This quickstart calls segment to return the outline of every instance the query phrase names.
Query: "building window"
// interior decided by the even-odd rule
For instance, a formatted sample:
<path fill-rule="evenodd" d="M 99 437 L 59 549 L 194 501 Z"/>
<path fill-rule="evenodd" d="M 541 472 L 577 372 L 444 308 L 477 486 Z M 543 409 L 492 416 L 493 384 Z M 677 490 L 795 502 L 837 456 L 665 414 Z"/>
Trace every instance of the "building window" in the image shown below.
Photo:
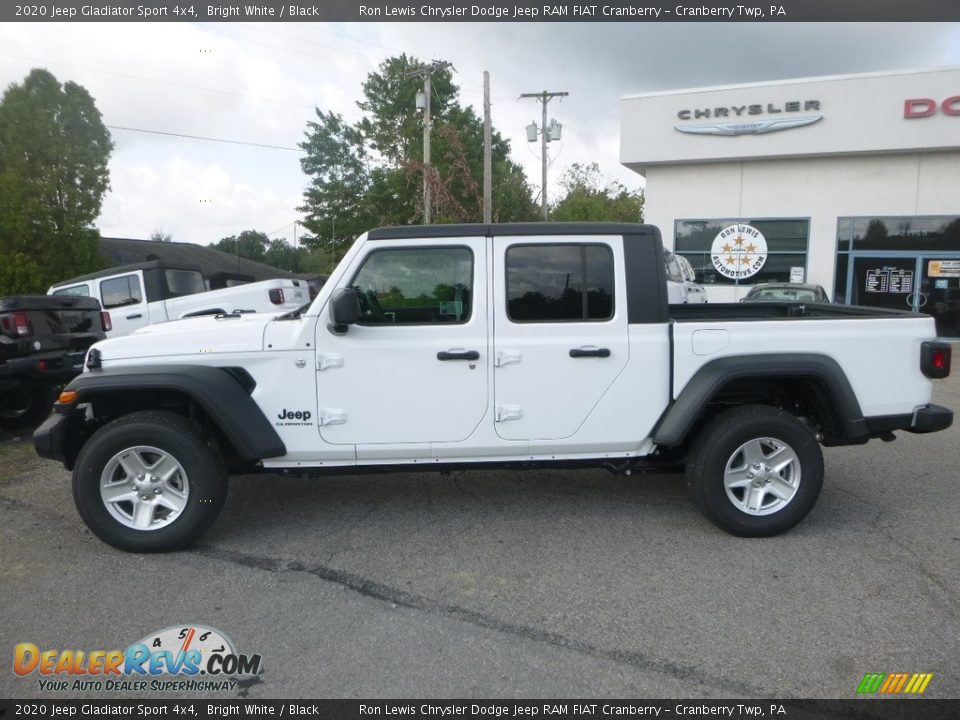
<path fill-rule="evenodd" d="M 688 260 L 695 270 L 697 283 L 706 284 L 750 285 L 758 283 L 790 280 L 792 268 L 805 268 L 809 235 L 809 220 L 805 218 L 781 219 L 728 219 L 684 219 L 675 221 L 675 252 Z"/>
<path fill-rule="evenodd" d="M 837 258 L 835 276 L 835 298 L 840 301 L 861 302 L 876 304 L 877 298 L 865 296 L 866 286 L 861 289 L 856 268 L 864 262 L 863 258 L 873 258 L 878 268 L 884 269 L 884 262 L 906 263 L 907 270 L 912 276 L 916 269 L 911 265 L 917 256 L 936 258 L 939 253 L 948 253 L 950 258 L 960 251 L 960 216 L 838 217 L 837 232 Z M 848 286 L 848 275 L 853 276 L 853 286 Z M 921 286 L 921 296 L 925 295 Z"/>
<path fill-rule="evenodd" d="M 472 300 L 473 256 L 468 247 L 431 247 L 376 250 L 367 257 L 351 284 L 359 292 L 362 315 L 359 323 L 367 325 L 455 324 L 467 322 L 471 316 Z"/>
<path fill-rule="evenodd" d="M 511 245 L 506 254 L 506 284 L 508 317 L 515 322 L 557 322 L 602 321 L 612 318 L 614 309 L 614 285 L 613 256 L 609 247 L 602 245 L 576 244 Z"/>
<path fill-rule="evenodd" d="M 960 251 L 960 216 L 932 216 L 930 217 L 867 217 L 841 218 L 838 222 L 838 228 L 849 226 L 849 240 L 846 245 L 851 251 L 883 250 L 917 251 L 925 250 L 938 251 Z M 842 243 L 838 248 L 841 252 L 845 249 Z"/>

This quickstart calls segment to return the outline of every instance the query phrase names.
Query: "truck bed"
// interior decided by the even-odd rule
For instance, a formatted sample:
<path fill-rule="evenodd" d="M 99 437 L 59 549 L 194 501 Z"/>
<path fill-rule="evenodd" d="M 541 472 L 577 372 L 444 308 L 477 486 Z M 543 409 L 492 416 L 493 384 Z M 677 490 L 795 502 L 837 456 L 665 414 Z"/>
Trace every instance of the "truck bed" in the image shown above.
<path fill-rule="evenodd" d="M 678 322 L 697 322 L 751 320 L 808 319 L 860 319 L 864 318 L 905 319 L 917 319 L 917 315 L 911 312 L 884 308 L 823 303 L 751 302 L 747 303 L 720 303 L 669 305 L 669 319 Z"/>

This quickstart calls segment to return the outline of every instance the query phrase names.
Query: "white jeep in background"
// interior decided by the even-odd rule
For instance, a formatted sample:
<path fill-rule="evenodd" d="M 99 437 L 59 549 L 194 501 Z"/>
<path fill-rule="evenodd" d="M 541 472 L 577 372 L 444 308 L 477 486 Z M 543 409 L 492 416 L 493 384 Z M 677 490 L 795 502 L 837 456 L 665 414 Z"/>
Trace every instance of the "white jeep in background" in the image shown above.
<path fill-rule="evenodd" d="M 236 285 L 216 290 L 207 290 L 204 278 L 198 269 L 167 264 L 162 261 L 150 261 L 111 268 L 57 283 L 48 290 L 47 295 L 67 295 L 95 297 L 109 314 L 110 325 L 106 335 L 111 338 L 126 335 L 148 325 L 197 316 L 245 312 L 282 313 L 300 306 L 311 299 L 308 282 L 296 279 L 275 279 Z"/>

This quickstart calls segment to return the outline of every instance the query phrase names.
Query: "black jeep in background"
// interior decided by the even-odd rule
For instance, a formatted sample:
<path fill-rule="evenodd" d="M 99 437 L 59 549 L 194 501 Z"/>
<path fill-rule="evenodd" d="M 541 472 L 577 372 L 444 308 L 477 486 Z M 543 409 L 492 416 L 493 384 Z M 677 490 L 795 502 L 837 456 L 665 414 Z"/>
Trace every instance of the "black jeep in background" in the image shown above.
<path fill-rule="evenodd" d="M 109 315 L 101 311 L 100 303 L 93 298 L 75 296 L 19 295 L 0 298 L 0 430 L 10 431 L 37 425 L 49 415 L 61 385 L 81 372 L 87 349 L 94 343 L 105 338 L 105 329 L 109 329 Z"/>

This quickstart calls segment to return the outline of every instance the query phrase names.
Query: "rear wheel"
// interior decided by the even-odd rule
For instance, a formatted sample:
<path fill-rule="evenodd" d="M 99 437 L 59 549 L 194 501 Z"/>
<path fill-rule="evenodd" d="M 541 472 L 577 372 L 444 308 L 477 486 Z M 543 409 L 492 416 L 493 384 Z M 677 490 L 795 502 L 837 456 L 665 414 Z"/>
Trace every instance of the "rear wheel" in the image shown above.
<path fill-rule="evenodd" d="M 691 448 L 686 468 L 687 482 L 694 500 L 709 519 L 723 529 L 738 536 L 759 537 L 776 535 L 794 526 L 807 515 L 815 503 L 822 487 L 823 459 L 819 444 L 812 431 L 793 415 L 768 406 L 753 405 L 740 407 L 721 413 L 705 425 Z"/>
<path fill-rule="evenodd" d="M 25 383 L 20 387 L 10 392 L 4 393 L 3 402 L 0 406 L 0 429 L 11 431 L 37 426 L 49 416 L 59 392 L 58 387 L 53 385 Z"/>
<path fill-rule="evenodd" d="M 227 474 L 218 449 L 203 436 L 195 423 L 175 413 L 159 411 L 142 411 L 118 418 L 97 431 L 84 445 L 77 459 L 73 474 L 74 499 L 81 517 L 93 533 L 103 541 L 120 549 L 135 552 L 160 552 L 180 549 L 192 543 L 213 523 L 226 498 Z"/>

